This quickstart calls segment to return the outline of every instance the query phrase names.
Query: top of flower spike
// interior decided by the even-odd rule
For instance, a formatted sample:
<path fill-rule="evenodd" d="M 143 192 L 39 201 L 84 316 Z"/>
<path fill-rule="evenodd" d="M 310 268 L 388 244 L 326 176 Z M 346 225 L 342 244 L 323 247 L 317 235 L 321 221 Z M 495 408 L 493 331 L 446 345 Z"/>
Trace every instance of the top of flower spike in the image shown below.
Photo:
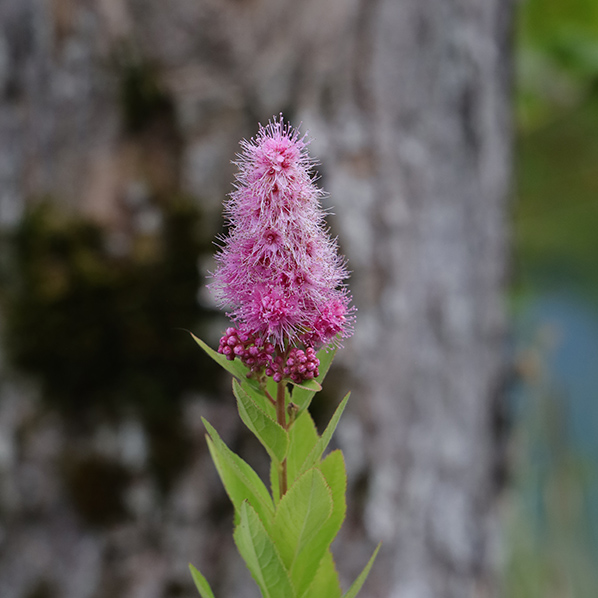
<path fill-rule="evenodd" d="M 220 303 L 229 310 L 228 314 L 246 334 L 266 339 L 281 347 L 292 345 L 321 346 L 336 338 L 349 336 L 351 319 L 350 296 L 343 283 L 347 276 L 343 259 L 338 256 L 336 242 L 329 236 L 320 202 L 323 193 L 315 184 L 311 170 L 314 163 L 307 154 L 305 137 L 284 121 L 282 116 L 260 127 L 257 136 L 249 141 L 241 141 L 242 152 L 236 164 L 239 168 L 235 189 L 226 204 L 229 224 L 229 234 L 216 258 L 219 264 L 210 287 L 217 293 Z"/>

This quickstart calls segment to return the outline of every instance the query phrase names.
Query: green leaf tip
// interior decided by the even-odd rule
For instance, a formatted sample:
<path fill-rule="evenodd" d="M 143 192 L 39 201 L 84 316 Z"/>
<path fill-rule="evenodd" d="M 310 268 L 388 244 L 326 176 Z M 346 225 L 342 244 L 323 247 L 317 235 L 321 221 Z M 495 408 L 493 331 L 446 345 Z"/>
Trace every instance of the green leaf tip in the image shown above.
<path fill-rule="evenodd" d="M 190 333 L 194 341 L 203 349 L 206 354 L 210 357 L 224 369 L 243 382 L 248 381 L 247 374 L 250 370 L 237 359 L 228 360 L 225 355 L 219 353 L 213 349 L 203 341 L 192 333 Z"/>
<path fill-rule="evenodd" d="M 274 517 L 274 505 L 267 489 L 255 471 L 239 456 L 229 449 L 213 427 L 203 418 L 201 418 L 208 431 L 207 438 L 208 447 L 213 461 L 227 493 L 237 512 L 244 501 L 248 500 L 266 524 Z"/>
<path fill-rule="evenodd" d="M 343 399 L 335 411 L 324 432 L 301 467 L 300 472 L 301 473 L 313 466 L 318 462 L 324 453 L 328 446 L 334 433 L 350 397 L 350 391 Z"/>
<path fill-rule="evenodd" d="M 347 592 L 343 596 L 343 598 L 355 598 L 362 587 L 368 576 L 373 564 L 376 557 L 381 547 L 382 543 L 379 543 L 370 559 L 358 577 Z"/>
<path fill-rule="evenodd" d="M 215 598 L 213 593 L 207 581 L 203 575 L 191 564 L 189 564 L 189 568 L 195 584 L 202 598 Z"/>

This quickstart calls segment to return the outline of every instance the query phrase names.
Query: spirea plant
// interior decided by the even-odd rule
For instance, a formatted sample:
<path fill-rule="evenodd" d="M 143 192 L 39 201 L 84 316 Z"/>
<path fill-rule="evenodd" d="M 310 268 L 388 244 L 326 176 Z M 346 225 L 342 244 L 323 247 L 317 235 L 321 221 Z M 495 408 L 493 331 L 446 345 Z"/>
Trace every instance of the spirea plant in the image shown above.
<path fill-rule="evenodd" d="M 235 510 L 234 540 L 264 598 L 355 598 L 365 581 L 378 549 L 348 591 L 343 594 L 330 547 L 340 529 L 346 512 L 346 470 L 341 450 L 326 451 L 350 395 L 344 397 L 321 436 L 307 410 L 326 374 L 341 341 L 352 333 L 354 311 L 345 283 L 347 273 L 343 259 L 338 255 L 336 242 L 329 237 L 320 203 L 322 192 L 315 184 L 312 161 L 307 154 L 306 139 L 280 117 L 261 127 L 255 139 L 241 142 L 236 187 L 226 204 L 229 231 L 216 258 L 218 263 L 210 286 L 233 323 L 221 338 L 217 352 L 195 337 L 206 353 L 233 375 L 233 391 L 241 419 L 262 444 L 271 459 L 271 472 L 268 486 L 246 462 L 227 447 L 213 427 L 204 420 L 210 454 Z M 202 598 L 215 598 L 206 578 L 191 565 L 192 576 Z"/>

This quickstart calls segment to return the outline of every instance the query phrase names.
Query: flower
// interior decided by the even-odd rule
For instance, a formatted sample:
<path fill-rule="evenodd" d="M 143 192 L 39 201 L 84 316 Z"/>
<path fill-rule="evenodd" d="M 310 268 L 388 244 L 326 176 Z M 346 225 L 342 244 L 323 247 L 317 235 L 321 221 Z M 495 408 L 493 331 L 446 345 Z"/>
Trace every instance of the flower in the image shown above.
<path fill-rule="evenodd" d="M 316 184 L 312 171 L 314 163 L 308 156 L 306 138 L 284 121 L 282 115 L 264 127 L 260 125 L 257 137 L 241 142 L 242 151 L 236 163 L 239 169 L 234 190 L 225 204 L 229 227 L 229 233 L 216 257 L 218 264 L 210 287 L 216 294 L 220 305 L 228 310 L 227 315 L 237 324 L 235 339 L 242 335 L 259 347 L 271 342 L 282 358 L 280 365 L 286 363 L 291 347 L 317 348 L 351 335 L 352 309 L 350 305 L 351 297 L 344 283 L 348 275 L 343 258 L 338 255 L 336 241 L 331 238 L 325 224 L 325 213 L 320 204 L 323 192 Z M 292 365 L 286 368 L 291 373 Z"/>

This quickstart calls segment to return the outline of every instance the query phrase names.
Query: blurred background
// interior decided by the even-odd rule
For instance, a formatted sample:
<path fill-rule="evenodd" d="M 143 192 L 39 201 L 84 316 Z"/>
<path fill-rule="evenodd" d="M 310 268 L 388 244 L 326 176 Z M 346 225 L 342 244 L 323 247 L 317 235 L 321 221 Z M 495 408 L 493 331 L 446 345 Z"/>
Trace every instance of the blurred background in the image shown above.
<path fill-rule="evenodd" d="M 508 596 L 594 596 L 598 591 L 598 409 L 596 383 L 598 372 L 597 316 L 598 190 L 595 174 L 598 163 L 598 76 L 598 6 L 593 1 L 520 3 L 517 22 L 517 114 L 516 193 L 513 224 L 514 254 L 511 296 L 515 351 L 520 381 L 513 394 L 515 425 L 512 449 L 513 484 L 506 522 L 510 551 L 507 579 Z"/>
<path fill-rule="evenodd" d="M 584 598 L 598 595 L 598 309 L 598 6 L 593 0 L 489 1 L 477 9 L 455 1 L 375 0 L 289 2 L 270 0 L 0 0 L 0 597 L 5 598 L 171 598 L 195 596 L 186 566 L 191 561 L 205 572 L 219 597 L 257 595 L 232 543 L 232 511 L 207 455 L 200 416 L 206 416 L 235 450 L 264 472 L 264 455 L 242 431 L 230 399 L 229 380 L 190 342 L 186 329 L 215 344 L 227 322 L 204 289 L 217 235 L 223 233 L 222 202 L 233 183 L 238 142 L 280 112 L 310 134 L 332 227 L 353 270 L 351 286 L 359 311 L 356 332 L 339 357 L 313 415 L 322 426 L 347 388 L 357 397 L 336 439 L 346 455 L 350 481 L 349 517 L 334 553 L 344 582 L 355 575 L 381 537 L 386 546 L 363 596 L 403 598 L 459 597 Z"/>

